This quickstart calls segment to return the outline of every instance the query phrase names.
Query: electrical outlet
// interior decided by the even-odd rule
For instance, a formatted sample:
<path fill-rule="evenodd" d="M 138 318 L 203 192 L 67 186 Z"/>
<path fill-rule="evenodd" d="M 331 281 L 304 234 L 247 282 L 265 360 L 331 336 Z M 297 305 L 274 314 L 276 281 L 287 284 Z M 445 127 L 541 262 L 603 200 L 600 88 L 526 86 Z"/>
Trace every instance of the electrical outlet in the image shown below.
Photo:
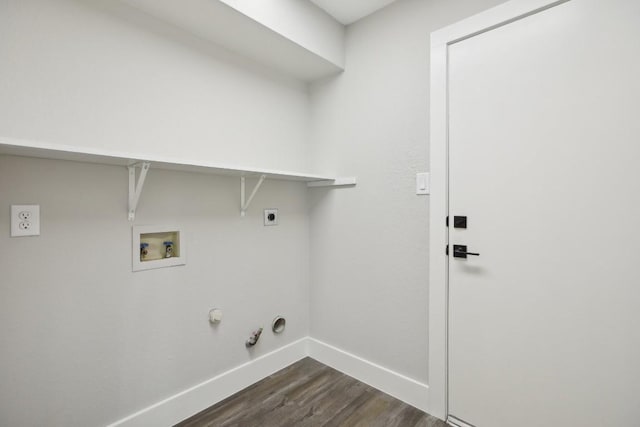
<path fill-rule="evenodd" d="M 265 209 L 264 212 L 264 225 L 267 226 L 278 225 L 278 210 L 276 209 Z"/>
<path fill-rule="evenodd" d="M 11 236 L 14 237 L 35 236 L 40 235 L 40 205 L 11 205 Z"/>

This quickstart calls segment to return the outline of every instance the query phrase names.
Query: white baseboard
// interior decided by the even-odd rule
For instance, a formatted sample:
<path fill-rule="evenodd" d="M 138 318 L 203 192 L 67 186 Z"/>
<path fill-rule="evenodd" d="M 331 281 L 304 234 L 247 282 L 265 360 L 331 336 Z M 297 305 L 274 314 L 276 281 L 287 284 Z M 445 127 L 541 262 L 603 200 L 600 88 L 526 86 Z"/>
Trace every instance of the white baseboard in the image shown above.
<path fill-rule="evenodd" d="M 223 373 L 150 406 L 107 426 L 108 427 L 131 427 L 170 426 L 190 417 L 222 400 L 307 356 L 311 357 L 320 362 L 426 412 L 427 408 L 429 387 L 424 384 L 313 338 L 306 337 Z"/>
<path fill-rule="evenodd" d="M 308 339 L 309 356 L 326 365 L 331 367 L 419 409 L 427 413 L 429 386 L 373 363 L 335 347 L 312 338 Z"/>
<path fill-rule="evenodd" d="M 447 419 L 447 424 L 453 427 L 475 427 L 471 425 L 454 417 L 450 416 Z"/>
<path fill-rule="evenodd" d="M 107 426 L 110 427 L 130 427 L 171 426 L 194 415 L 220 401 L 307 356 L 307 338 L 305 337 L 265 355 L 225 372 L 197 385 L 185 390 Z"/>

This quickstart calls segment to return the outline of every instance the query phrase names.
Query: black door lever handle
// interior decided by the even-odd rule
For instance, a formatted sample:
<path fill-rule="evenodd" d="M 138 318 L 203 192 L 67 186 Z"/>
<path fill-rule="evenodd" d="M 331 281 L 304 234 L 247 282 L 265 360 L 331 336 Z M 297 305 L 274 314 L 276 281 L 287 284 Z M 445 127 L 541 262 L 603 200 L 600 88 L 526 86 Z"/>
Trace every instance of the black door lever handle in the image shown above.
<path fill-rule="evenodd" d="M 457 258 L 467 258 L 467 256 L 478 256 L 481 254 L 472 252 L 467 252 L 467 246 L 465 245 L 454 245 L 453 248 L 453 256 Z"/>

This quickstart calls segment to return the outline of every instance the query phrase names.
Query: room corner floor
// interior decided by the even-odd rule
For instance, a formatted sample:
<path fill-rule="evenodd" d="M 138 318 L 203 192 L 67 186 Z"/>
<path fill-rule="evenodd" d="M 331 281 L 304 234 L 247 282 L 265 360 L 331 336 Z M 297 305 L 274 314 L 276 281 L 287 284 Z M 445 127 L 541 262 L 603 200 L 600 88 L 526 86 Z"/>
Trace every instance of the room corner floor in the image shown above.
<path fill-rule="evenodd" d="M 444 422 L 338 371 L 309 358 L 305 358 L 178 424 L 177 427 L 286 427 L 318 427 L 323 426 L 352 427 L 446 427 Z"/>

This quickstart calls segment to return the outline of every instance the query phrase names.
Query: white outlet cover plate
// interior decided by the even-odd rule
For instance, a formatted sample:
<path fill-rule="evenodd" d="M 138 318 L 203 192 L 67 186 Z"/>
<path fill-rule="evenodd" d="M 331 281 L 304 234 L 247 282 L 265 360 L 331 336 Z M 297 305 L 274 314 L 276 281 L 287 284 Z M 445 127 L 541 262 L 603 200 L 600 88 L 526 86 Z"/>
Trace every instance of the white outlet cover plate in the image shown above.
<path fill-rule="evenodd" d="M 264 224 L 265 226 L 269 226 L 278 225 L 278 209 L 264 209 Z M 275 218 L 273 221 L 269 219 L 269 215 L 272 215 L 270 214 L 275 214 Z"/>
<path fill-rule="evenodd" d="M 17 237 L 36 236 L 40 235 L 40 205 L 11 205 L 11 237 Z"/>

